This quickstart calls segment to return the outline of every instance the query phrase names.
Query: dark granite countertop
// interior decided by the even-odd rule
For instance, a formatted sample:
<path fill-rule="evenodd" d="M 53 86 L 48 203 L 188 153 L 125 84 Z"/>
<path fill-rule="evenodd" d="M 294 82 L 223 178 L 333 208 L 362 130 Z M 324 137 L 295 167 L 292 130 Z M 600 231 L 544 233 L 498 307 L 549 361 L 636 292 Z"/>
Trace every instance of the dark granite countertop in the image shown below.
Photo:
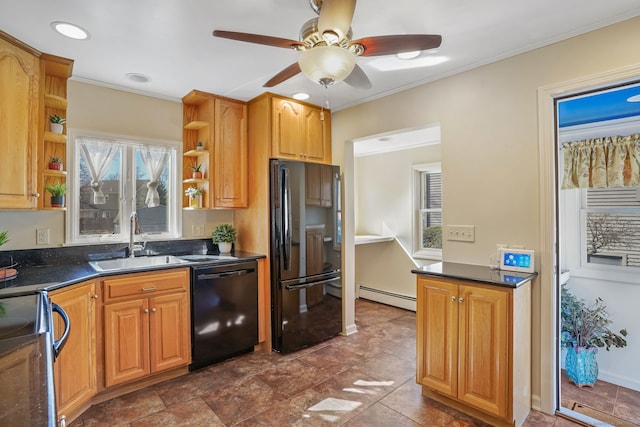
<path fill-rule="evenodd" d="M 11 255 L 18 273 L 15 278 L 7 281 L 0 281 L 0 297 L 5 296 L 44 290 L 49 291 L 87 280 L 110 275 L 174 268 L 187 267 L 208 263 L 212 261 L 192 261 L 182 264 L 172 264 L 139 269 L 108 272 L 97 272 L 89 265 L 89 261 L 118 258 L 124 257 L 121 244 L 41 249 L 15 251 L 1 253 Z M 155 242 L 146 246 L 146 255 L 201 255 L 205 254 L 218 255 L 217 247 L 208 240 L 198 240 L 166 242 Z M 240 261 L 264 258 L 264 255 L 238 251 L 231 253 L 236 258 L 216 261 L 217 266 Z"/>
<path fill-rule="evenodd" d="M 417 268 L 412 270 L 412 273 L 444 278 L 449 278 L 465 280 L 505 287 L 516 288 L 523 285 L 537 276 L 537 272 L 531 273 L 525 273 L 501 270 L 487 266 L 446 262 L 443 262 Z"/>

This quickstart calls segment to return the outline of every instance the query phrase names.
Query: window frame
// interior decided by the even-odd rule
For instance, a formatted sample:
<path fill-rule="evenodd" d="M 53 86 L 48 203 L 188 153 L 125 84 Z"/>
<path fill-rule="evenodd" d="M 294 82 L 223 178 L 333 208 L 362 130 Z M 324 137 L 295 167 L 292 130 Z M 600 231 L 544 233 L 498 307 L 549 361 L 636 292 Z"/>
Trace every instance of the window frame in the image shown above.
<path fill-rule="evenodd" d="M 182 163 L 178 158 L 182 150 L 182 142 L 176 141 L 144 138 L 68 128 L 67 165 L 71 165 L 67 172 L 67 180 L 70 185 L 67 204 L 66 227 L 66 245 L 80 245 L 106 243 L 128 243 L 130 230 L 130 217 L 135 205 L 136 176 L 135 153 L 137 148 L 148 146 L 165 147 L 171 149 L 171 155 L 168 161 L 169 168 L 169 181 L 173 188 L 169 190 L 170 194 L 170 201 L 167 208 L 167 223 L 168 231 L 160 233 L 140 233 L 137 238 L 144 241 L 178 239 L 182 237 Z M 105 139 L 124 145 L 121 161 L 124 165 L 120 185 L 121 199 L 119 205 L 120 213 L 126 219 L 121 221 L 120 233 L 116 234 L 91 235 L 85 236 L 80 235 L 79 228 L 80 213 L 79 208 L 80 195 L 79 172 L 79 164 L 80 152 L 77 139 L 84 137 Z"/>
<path fill-rule="evenodd" d="M 422 173 L 442 173 L 441 162 L 434 162 L 432 163 L 421 164 L 412 166 L 412 173 L 413 177 L 412 181 L 413 209 L 413 228 L 412 232 L 413 246 L 412 257 L 421 259 L 436 260 L 442 260 L 442 249 L 430 248 L 422 248 L 422 238 L 421 215 L 424 212 L 440 212 L 443 216 L 443 209 L 422 209 L 421 203 L 422 181 Z M 444 192 L 442 186 L 441 198 Z M 442 227 L 444 232 L 444 219 Z"/>

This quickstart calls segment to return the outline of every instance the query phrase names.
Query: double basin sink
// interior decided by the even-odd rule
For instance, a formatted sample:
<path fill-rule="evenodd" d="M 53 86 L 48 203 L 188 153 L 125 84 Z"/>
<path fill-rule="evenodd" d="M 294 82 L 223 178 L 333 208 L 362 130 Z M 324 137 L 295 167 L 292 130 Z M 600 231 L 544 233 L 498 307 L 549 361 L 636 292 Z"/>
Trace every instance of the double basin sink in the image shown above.
<path fill-rule="evenodd" d="M 129 271 L 146 269 L 152 267 L 159 267 L 173 265 L 178 265 L 193 262 L 220 261 L 237 259 L 233 256 L 223 255 L 186 255 L 182 256 L 164 255 L 151 256 L 111 259 L 107 260 L 93 261 L 89 262 L 92 268 L 99 272 Z"/>

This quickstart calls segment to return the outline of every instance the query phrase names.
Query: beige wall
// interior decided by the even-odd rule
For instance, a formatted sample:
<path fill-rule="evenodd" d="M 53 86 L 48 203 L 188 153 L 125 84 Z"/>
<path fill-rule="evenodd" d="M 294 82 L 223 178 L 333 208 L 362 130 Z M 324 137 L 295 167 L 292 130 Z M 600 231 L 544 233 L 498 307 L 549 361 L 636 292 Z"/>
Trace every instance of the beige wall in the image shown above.
<path fill-rule="evenodd" d="M 635 18 L 615 25 L 390 96 L 335 113 L 333 119 L 334 162 L 342 162 L 345 143 L 368 135 L 440 122 L 441 130 L 444 193 L 443 206 L 445 224 L 470 224 L 476 227 L 476 243 L 444 242 L 444 260 L 486 265 L 497 243 L 518 244 L 540 251 L 541 235 L 548 231 L 540 228 L 539 198 L 540 194 L 538 152 L 538 118 L 537 91 L 541 87 L 640 63 L 640 18 Z M 549 319 L 540 319 L 541 308 L 552 304 L 550 275 L 546 274 L 533 285 L 533 381 L 534 402 L 551 411 L 553 400 L 547 377 L 553 373 L 550 354 L 541 354 L 542 342 L 548 342 Z M 539 265 L 539 270 L 550 269 L 550 265 Z M 348 202 L 345 207 L 345 214 L 350 215 Z"/>
<path fill-rule="evenodd" d="M 70 80 L 68 84 L 68 127 L 78 129 L 102 132 L 124 136 L 166 140 L 180 142 L 182 138 L 182 103 L 174 102 L 83 83 Z M 11 241 L 2 247 L 3 251 L 10 250 L 60 246 L 64 245 L 65 214 L 58 211 L 5 211 L 0 211 L 0 230 L 8 230 Z M 209 236 L 218 223 L 233 221 L 233 213 L 229 209 L 219 211 L 183 211 L 183 237 L 188 238 L 192 237 L 192 224 L 205 225 L 205 236 Z M 36 246 L 36 232 L 38 228 L 50 229 L 50 245 Z"/>

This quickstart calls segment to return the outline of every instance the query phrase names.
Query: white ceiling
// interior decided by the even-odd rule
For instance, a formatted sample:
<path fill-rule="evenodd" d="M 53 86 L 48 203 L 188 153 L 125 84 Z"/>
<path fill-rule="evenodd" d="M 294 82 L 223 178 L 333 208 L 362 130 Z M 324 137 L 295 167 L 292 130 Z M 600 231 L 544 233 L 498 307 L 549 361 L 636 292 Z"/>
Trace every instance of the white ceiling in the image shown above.
<path fill-rule="evenodd" d="M 254 33 L 297 40 L 301 24 L 316 16 L 306 0 L 47 0 L 0 0 L 0 29 L 41 51 L 74 59 L 73 79 L 177 101 L 193 88 L 242 100 L 248 100 L 266 91 L 261 85 L 274 75 L 297 60 L 298 53 L 291 50 L 215 38 L 211 34 L 214 29 Z M 444 42 L 436 52 L 424 52 L 421 57 L 444 56 L 450 60 L 437 66 L 385 72 L 376 70 L 371 63 L 379 59 L 400 63 L 395 57 L 359 57 L 358 62 L 374 84 L 370 90 L 355 89 L 342 82 L 330 87 L 327 93 L 331 108 L 335 111 L 539 47 L 639 15 L 639 0 L 539 0 L 535 1 L 493 0 L 395 0 L 359 0 L 352 25 L 354 39 L 371 36 L 395 34 L 441 34 Z M 289 97 L 298 90 L 312 93 L 311 103 L 322 104 L 325 99 L 324 90 L 301 74 L 269 90 Z M 89 40 L 79 41 L 63 38 L 50 28 L 51 21 L 67 21 L 87 29 L 91 35 Z M 134 83 L 125 78 L 126 73 L 143 73 L 153 78 L 150 83 Z"/>

